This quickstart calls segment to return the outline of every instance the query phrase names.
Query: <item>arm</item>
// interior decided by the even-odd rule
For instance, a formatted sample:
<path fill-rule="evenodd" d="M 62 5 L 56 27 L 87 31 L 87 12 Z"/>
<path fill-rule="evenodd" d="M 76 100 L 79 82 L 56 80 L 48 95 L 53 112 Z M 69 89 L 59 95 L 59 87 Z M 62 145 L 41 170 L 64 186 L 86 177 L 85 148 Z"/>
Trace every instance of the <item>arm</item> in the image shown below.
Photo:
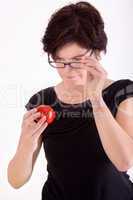
<path fill-rule="evenodd" d="M 13 186 L 14 188 L 18 188 L 25 184 L 29 179 L 30 178 L 38 155 L 41 148 L 42 142 L 42 132 L 46 129 L 47 125 L 46 118 L 45 116 L 40 119 L 37 123 L 33 120 L 37 119 L 40 115 L 40 114 L 36 109 L 32 109 L 25 114 L 23 118 L 21 135 L 19 141 L 17 149 L 15 154 L 11 161 L 9 163 L 7 172 L 8 174 L 8 180 L 12 187 Z"/>
<path fill-rule="evenodd" d="M 33 153 L 31 151 L 24 148 L 18 148 L 15 155 L 11 161 L 10 162 L 8 166 L 8 180 L 12 187 L 17 188 L 15 189 L 19 188 L 25 184 L 30 178 L 32 174 L 33 169 L 37 158 L 39 154 L 42 144 L 42 138 L 41 135 L 38 141 L 38 145 L 36 149 Z"/>
<path fill-rule="evenodd" d="M 117 121 L 113 116 L 112 114 L 105 103 L 102 97 L 101 96 L 94 99 L 91 101 L 93 109 L 94 117 L 98 131 L 103 147 L 105 151 L 110 159 L 114 164 L 118 170 L 123 171 L 127 171 L 129 167 L 131 167 L 133 160 L 133 140 L 128 133 L 129 132 L 131 133 L 133 129 L 133 123 L 128 124 L 128 129 L 124 129 Z M 129 121 L 128 118 L 128 114 L 124 117 L 128 119 L 126 120 Z M 131 121 L 131 116 L 130 118 L 130 123 Z M 97 106 L 95 106 L 96 104 L 97 102 Z M 130 131 L 129 129 L 130 126 Z"/>

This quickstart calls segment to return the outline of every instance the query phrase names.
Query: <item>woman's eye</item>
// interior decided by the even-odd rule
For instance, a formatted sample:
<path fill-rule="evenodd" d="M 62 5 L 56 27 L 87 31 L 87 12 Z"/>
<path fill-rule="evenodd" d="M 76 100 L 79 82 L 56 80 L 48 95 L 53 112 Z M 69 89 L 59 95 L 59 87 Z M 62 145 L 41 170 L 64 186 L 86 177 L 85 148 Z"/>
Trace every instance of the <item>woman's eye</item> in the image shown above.
<path fill-rule="evenodd" d="M 72 61 L 80 61 L 82 59 L 80 58 L 76 58 Z"/>
<path fill-rule="evenodd" d="M 80 58 L 76 58 L 69 61 L 70 62 L 77 62 L 78 60 L 78 62 L 82 59 Z M 57 59 L 56 58 L 55 62 L 65 62 L 65 60 Z"/>
<path fill-rule="evenodd" d="M 56 59 L 55 62 L 64 62 L 62 60 L 58 59 Z"/>

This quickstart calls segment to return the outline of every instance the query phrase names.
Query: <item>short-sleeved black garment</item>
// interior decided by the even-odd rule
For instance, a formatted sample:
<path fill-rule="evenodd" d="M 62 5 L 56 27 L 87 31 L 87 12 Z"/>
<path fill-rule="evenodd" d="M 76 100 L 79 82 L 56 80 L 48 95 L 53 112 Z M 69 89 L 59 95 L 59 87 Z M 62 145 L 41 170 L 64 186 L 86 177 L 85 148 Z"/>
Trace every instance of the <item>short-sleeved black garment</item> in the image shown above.
<path fill-rule="evenodd" d="M 51 106 L 56 112 L 56 120 L 45 129 L 43 133 L 43 144 L 46 160 L 47 158 L 47 170 L 48 174 L 47 179 L 42 189 L 42 200 L 133 200 L 133 184 L 129 179 L 127 172 L 119 171 L 111 161 L 104 150 L 98 133 L 93 114 L 92 104 L 88 99 L 80 104 L 71 104 L 63 103 L 57 96 L 53 86 L 41 90 L 32 96 L 26 106 L 28 110 L 41 104 L 51 105 Z M 119 105 L 123 100 L 133 96 L 133 81 L 129 79 L 121 79 L 114 82 L 102 91 L 102 95 L 105 102 L 114 117 L 115 117 Z"/>

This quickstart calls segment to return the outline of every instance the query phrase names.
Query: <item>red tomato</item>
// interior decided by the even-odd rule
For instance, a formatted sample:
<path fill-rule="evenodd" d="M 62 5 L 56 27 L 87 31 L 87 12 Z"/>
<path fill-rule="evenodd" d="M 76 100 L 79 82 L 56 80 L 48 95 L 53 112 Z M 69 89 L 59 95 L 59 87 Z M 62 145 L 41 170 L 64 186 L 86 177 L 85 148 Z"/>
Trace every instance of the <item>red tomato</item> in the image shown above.
<path fill-rule="evenodd" d="M 39 105 L 37 108 L 37 112 L 40 112 L 41 113 L 41 117 L 44 117 L 42 116 L 46 115 L 46 120 L 48 124 L 52 123 L 56 116 L 56 114 L 52 107 L 48 105 Z"/>

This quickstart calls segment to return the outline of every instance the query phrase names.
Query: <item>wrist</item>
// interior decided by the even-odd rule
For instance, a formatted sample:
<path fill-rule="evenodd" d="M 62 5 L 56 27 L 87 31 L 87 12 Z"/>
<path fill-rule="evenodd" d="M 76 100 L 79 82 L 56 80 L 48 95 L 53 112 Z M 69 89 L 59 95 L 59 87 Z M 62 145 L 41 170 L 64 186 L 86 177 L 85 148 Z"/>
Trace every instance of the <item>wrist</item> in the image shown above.
<path fill-rule="evenodd" d="M 106 105 L 102 96 L 100 95 L 96 95 L 92 97 L 91 96 L 90 102 L 91 100 L 92 107 L 94 111 L 101 111 L 99 110 L 103 111 L 106 107 Z"/>

